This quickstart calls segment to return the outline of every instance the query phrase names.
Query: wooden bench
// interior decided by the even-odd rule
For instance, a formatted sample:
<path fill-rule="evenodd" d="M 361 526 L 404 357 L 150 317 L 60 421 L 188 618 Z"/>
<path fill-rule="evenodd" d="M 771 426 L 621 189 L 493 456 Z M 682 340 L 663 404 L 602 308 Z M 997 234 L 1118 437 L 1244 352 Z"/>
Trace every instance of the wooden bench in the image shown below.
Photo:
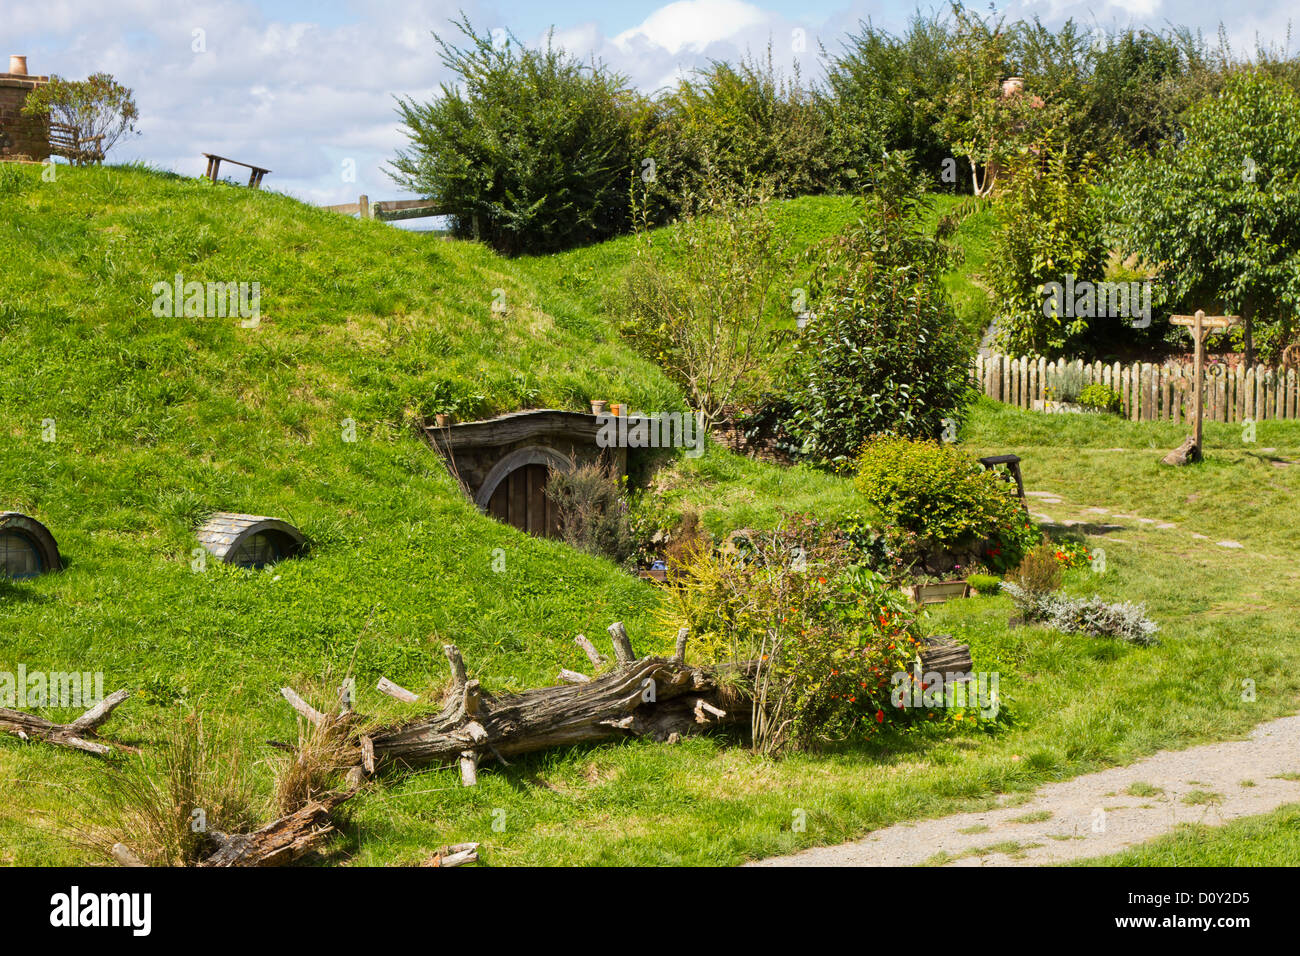
<path fill-rule="evenodd" d="M 1018 496 L 1023 500 L 1025 496 L 1023 487 L 1023 483 L 1019 465 L 1021 460 L 1018 455 L 1010 454 L 983 457 L 979 459 L 981 465 L 990 470 L 994 470 L 1000 465 L 1005 466 L 1016 484 Z"/>
<path fill-rule="evenodd" d="M 207 168 L 204 175 L 214 183 L 218 181 L 219 169 L 222 162 L 227 162 L 246 167 L 251 170 L 248 186 L 255 189 L 260 187 L 260 183 L 265 175 L 271 172 L 271 170 L 212 154 L 202 153 L 208 160 Z"/>
<path fill-rule="evenodd" d="M 51 154 L 61 156 L 78 165 L 103 162 L 104 154 L 102 144 L 103 136 L 82 137 L 76 127 L 66 124 L 51 122 L 49 126 L 49 141 Z"/>

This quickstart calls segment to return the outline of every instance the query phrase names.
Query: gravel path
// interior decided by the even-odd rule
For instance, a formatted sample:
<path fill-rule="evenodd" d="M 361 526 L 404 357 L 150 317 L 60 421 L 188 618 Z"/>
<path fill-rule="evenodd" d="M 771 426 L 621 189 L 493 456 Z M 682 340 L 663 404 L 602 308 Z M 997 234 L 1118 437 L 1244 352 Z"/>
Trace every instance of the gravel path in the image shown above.
<path fill-rule="evenodd" d="M 901 866 L 938 861 L 937 854 L 948 854 L 945 865 L 964 866 L 1035 865 L 1110 854 L 1163 835 L 1180 823 L 1221 824 L 1233 819 L 1267 813 L 1284 804 L 1300 801 L 1300 714 L 1260 724 L 1247 739 L 1163 752 L 1131 764 L 1040 787 L 1029 801 L 1006 807 L 886 827 L 859 841 L 832 847 L 811 848 L 789 856 L 768 858 L 748 865 L 764 866 Z"/>

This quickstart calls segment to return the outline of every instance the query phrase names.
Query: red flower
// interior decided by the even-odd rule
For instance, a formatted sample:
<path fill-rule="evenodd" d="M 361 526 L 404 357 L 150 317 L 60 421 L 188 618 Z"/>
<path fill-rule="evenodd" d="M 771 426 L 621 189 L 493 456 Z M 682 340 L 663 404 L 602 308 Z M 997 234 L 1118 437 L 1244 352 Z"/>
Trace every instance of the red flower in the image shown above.
<path fill-rule="evenodd" d="M 884 719 L 884 713 L 882 709 L 878 709 L 875 716 L 877 723 L 883 723 Z"/>

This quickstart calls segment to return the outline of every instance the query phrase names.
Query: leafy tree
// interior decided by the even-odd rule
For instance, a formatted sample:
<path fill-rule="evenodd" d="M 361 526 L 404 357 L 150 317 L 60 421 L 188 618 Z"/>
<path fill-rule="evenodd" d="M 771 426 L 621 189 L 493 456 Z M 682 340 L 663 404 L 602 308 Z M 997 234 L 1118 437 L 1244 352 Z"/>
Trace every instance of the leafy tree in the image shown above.
<path fill-rule="evenodd" d="M 441 95 L 426 105 L 399 98 L 399 111 L 413 145 L 392 163 L 397 183 L 438 201 L 452 217 L 456 235 L 477 236 L 507 254 L 551 251 L 606 239 L 631 227 L 627 189 L 635 168 L 634 130 L 645 105 L 628 87 L 624 78 L 599 64 L 587 65 L 548 44 L 541 50 L 526 50 L 513 38 L 498 47 L 490 35 L 477 35 L 465 17 L 456 25 L 469 42 L 458 48 L 435 35 L 442 60 L 458 80 L 442 86 Z"/>
<path fill-rule="evenodd" d="M 1151 157 L 1139 156 L 1126 165 L 1117 185 L 1120 241 L 1125 251 L 1157 265 L 1165 299 L 1187 310 L 1223 308 L 1244 317 L 1243 336 L 1247 362 L 1253 361 L 1256 339 L 1270 355 L 1283 348 L 1294 331 L 1300 300 L 1300 93 L 1261 70 L 1243 70 L 1231 76 L 1221 93 L 1203 100 L 1188 112 L 1181 138 L 1165 142 Z"/>
<path fill-rule="evenodd" d="M 970 168 L 973 194 L 985 196 L 992 187 L 992 173 L 1011 123 L 1010 104 L 1002 94 L 1002 80 L 1007 74 L 1009 39 L 1001 21 L 993 23 L 955 3 L 952 9 L 957 26 L 949 42 L 949 82 L 940 99 L 938 129 L 956 155 L 967 158 Z"/>
<path fill-rule="evenodd" d="M 969 372 L 973 349 L 961 332 L 942 278 L 954 256 L 948 241 L 956 222 L 946 218 L 933 235 L 924 227 L 926 177 L 912 171 L 904 154 L 894 153 L 884 159 L 873 176 L 873 191 L 864 199 L 862 219 L 814 255 L 824 256 L 811 285 L 816 314 L 796 343 L 791 392 L 796 411 L 790 429 L 802 440 L 804 452 L 821 461 L 846 462 L 872 434 L 889 432 L 909 437 L 941 438 L 947 418 L 959 422 L 972 395 Z"/>
<path fill-rule="evenodd" d="M 28 95 L 23 110 L 25 115 L 41 117 L 49 121 L 71 126 L 82 141 L 99 138 L 100 149 L 106 154 L 124 135 L 134 132 L 139 113 L 131 90 L 118 83 L 109 73 L 96 73 L 82 81 L 71 81 L 52 75 L 48 84 L 39 87 Z"/>

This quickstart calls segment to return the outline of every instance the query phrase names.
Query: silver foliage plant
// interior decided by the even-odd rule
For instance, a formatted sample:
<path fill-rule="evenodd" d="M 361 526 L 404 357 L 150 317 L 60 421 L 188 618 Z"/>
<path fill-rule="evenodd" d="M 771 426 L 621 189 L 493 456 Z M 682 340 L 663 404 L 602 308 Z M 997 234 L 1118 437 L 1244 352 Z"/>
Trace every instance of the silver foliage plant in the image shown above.
<path fill-rule="evenodd" d="M 1063 632 L 1072 633 L 1078 632 L 1101 636 L 1110 636 L 1138 646 L 1149 646 L 1157 643 L 1158 625 L 1145 616 L 1145 605 L 1128 602 L 1109 603 L 1096 596 L 1085 598 L 1072 598 L 1058 591 L 1046 592 L 1033 592 L 1009 581 L 1003 581 L 1001 587 L 1012 599 L 1026 621 L 1041 622 Z"/>

